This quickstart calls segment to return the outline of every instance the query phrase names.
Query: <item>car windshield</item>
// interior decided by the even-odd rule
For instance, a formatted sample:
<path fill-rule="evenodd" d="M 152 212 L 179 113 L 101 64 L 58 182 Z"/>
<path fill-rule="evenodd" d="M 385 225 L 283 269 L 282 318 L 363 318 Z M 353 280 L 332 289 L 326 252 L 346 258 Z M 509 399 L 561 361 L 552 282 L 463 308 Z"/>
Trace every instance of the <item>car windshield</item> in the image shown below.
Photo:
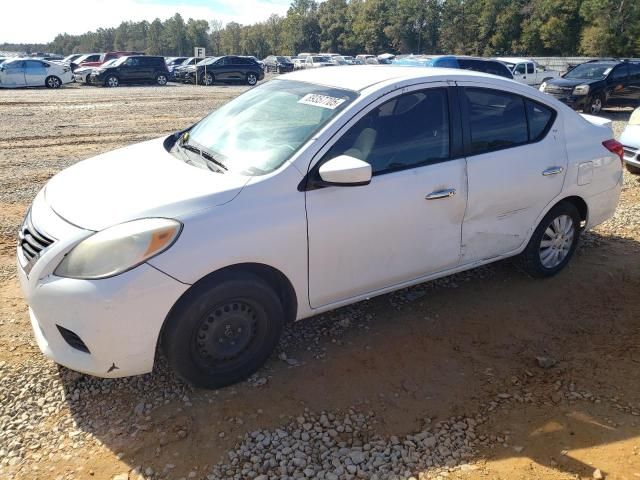
<path fill-rule="evenodd" d="M 313 62 L 318 63 L 326 63 L 330 62 L 330 57 L 320 56 L 313 56 L 312 58 Z"/>
<path fill-rule="evenodd" d="M 273 171 L 281 166 L 318 130 L 357 97 L 357 92 L 308 83 L 286 80 L 274 80 L 250 90 L 226 104 L 203 119 L 178 141 L 171 152 L 188 156 L 180 147 L 197 152 L 214 165 L 208 165 L 212 170 L 226 170 L 246 175 L 262 175 Z"/>
<path fill-rule="evenodd" d="M 190 57 L 186 59 L 181 63 L 180 64 L 181 66 L 185 66 L 190 64 L 194 59 L 194 57 Z"/>
<path fill-rule="evenodd" d="M 581 64 L 576 67 L 564 75 L 564 78 L 587 79 L 603 79 L 611 70 L 613 66 L 606 64 Z"/>
<path fill-rule="evenodd" d="M 289 57 L 280 56 L 276 57 L 276 58 L 278 62 L 288 62 L 291 61 L 287 58 Z"/>
<path fill-rule="evenodd" d="M 117 59 L 113 59 L 109 60 L 102 65 L 102 69 L 103 68 L 114 66 L 114 65 L 119 59 L 115 58 Z"/>
<path fill-rule="evenodd" d="M 119 66 L 126 62 L 129 57 L 125 56 L 115 59 L 114 63 L 109 66 Z"/>

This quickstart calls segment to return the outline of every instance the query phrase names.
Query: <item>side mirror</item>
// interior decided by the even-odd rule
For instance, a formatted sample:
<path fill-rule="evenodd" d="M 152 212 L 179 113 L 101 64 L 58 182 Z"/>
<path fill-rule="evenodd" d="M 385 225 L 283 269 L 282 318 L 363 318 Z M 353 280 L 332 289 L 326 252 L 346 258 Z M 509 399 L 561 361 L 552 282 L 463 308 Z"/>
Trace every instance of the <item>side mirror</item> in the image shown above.
<path fill-rule="evenodd" d="M 371 164 L 347 155 L 341 155 L 330 160 L 323 164 L 319 169 L 319 175 L 323 185 L 330 186 L 362 186 L 367 185 L 371 182 L 372 176 Z"/>

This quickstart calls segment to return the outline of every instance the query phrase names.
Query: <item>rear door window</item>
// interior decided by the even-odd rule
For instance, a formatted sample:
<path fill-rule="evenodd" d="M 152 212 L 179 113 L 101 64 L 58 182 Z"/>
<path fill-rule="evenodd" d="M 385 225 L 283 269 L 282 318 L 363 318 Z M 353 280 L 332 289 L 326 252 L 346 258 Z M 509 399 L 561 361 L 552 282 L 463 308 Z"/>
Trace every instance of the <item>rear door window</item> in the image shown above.
<path fill-rule="evenodd" d="M 524 100 L 520 96 L 501 91 L 477 88 L 465 88 L 466 103 L 469 120 L 471 143 L 471 154 L 479 154 L 520 145 L 528 142 L 528 128 Z"/>
<path fill-rule="evenodd" d="M 535 73 L 535 68 L 533 63 L 527 63 L 527 72 L 528 74 L 532 74 Z"/>
<path fill-rule="evenodd" d="M 530 100 L 526 100 L 526 110 L 529 129 L 529 141 L 537 141 L 544 137 L 546 133 L 551 126 L 555 117 L 555 112 L 550 108 L 536 102 Z"/>

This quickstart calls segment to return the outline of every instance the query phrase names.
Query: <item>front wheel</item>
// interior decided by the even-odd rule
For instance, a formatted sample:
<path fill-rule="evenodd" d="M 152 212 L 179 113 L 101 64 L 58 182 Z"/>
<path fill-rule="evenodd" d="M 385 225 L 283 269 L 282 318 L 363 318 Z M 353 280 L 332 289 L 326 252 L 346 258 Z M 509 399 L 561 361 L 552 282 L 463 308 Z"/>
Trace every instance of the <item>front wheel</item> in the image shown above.
<path fill-rule="evenodd" d="M 62 83 L 60 79 L 56 76 L 50 76 L 46 78 L 45 83 L 46 87 L 49 88 L 56 89 L 61 87 Z"/>
<path fill-rule="evenodd" d="M 256 84 L 258 80 L 257 77 L 257 75 L 253 73 L 249 73 L 246 77 L 247 84 L 252 86 Z"/>
<path fill-rule="evenodd" d="M 586 108 L 586 113 L 593 114 L 599 114 L 604 107 L 604 98 L 602 94 L 596 94 L 591 97 L 587 103 Z"/>
<path fill-rule="evenodd" d="M 119 85 L 119 79 L 115 75 L 111 75 L 107 77 L 105 81 L 105 86 L 110 87 L 118 87 Z"/>
<path fill-rule="evenodd" d="M 260 278 L 251 274 L 230 273 L 221 278 L 205 281 L 193 287 L 173 308 L 167 319 L 162 338 L 162 346 L 170 364 L 178 375 L 192 385 L 204 388 L 218 388 L 243 380 L 255 372 L 266 361 L 277 345 L 284 323 L 283 308 L 279 298 L 272 288 Z"/>
<path fill-rule="evenodd" d="M 204 75 L 202 79 L 202 84 L 206 86 L 210 86 L 213 85 L 215 79 L 214 78 L 213 74 L 209 73 L 208 73 Z"/>
<path fill-rule="evenodd" d="M 568 202 L 561 202 L 550 210 L 542 220 L 534 232 L 525 250 L 521 255 L 522 263 L 525 270 L 532 276 L 540 278 L 552 276 L 556 274 L 566 266 L 573 254 L 577 246 L 580 233 L 580 215 L 576 207 Z"/>

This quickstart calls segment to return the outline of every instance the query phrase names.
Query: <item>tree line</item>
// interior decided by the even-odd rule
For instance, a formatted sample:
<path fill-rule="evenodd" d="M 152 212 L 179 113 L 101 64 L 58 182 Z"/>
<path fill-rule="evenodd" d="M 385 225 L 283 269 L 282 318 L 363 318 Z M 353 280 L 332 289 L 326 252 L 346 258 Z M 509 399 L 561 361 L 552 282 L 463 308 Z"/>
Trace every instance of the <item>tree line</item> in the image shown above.
<path fill-rule="evenodd" d="M 232 22 L 225 24 L 215 19 L 185 19 L 178 13 L 164 21 L 157 18 L 151 22 L 123 22 L 116 28 L 104 28 L 78 35 L 60 34 L 48 45 L 20 45 L 23 51 L 47 51 L 64 54 L 118 50 L 142 51 L 148 54 L 185 56 L 191 55 L 195 46 L 207 48 L 207 55 L 242 54 L 262 58 L 270 54 L 292 55 L 301 52 L 338 52 L 346 54 L 371 53 L 441 53 L 479 55 L 521 54 L 531 56 L 640 56 L 640 1 L 636 0 L 328 0 L 320 2 L 313 0 L 293 0 L 285 16 L 273 14 L 265 21 L 249 25 Z M 10 47 L 5 44 L 0 50 L 6 50 Z"/>

